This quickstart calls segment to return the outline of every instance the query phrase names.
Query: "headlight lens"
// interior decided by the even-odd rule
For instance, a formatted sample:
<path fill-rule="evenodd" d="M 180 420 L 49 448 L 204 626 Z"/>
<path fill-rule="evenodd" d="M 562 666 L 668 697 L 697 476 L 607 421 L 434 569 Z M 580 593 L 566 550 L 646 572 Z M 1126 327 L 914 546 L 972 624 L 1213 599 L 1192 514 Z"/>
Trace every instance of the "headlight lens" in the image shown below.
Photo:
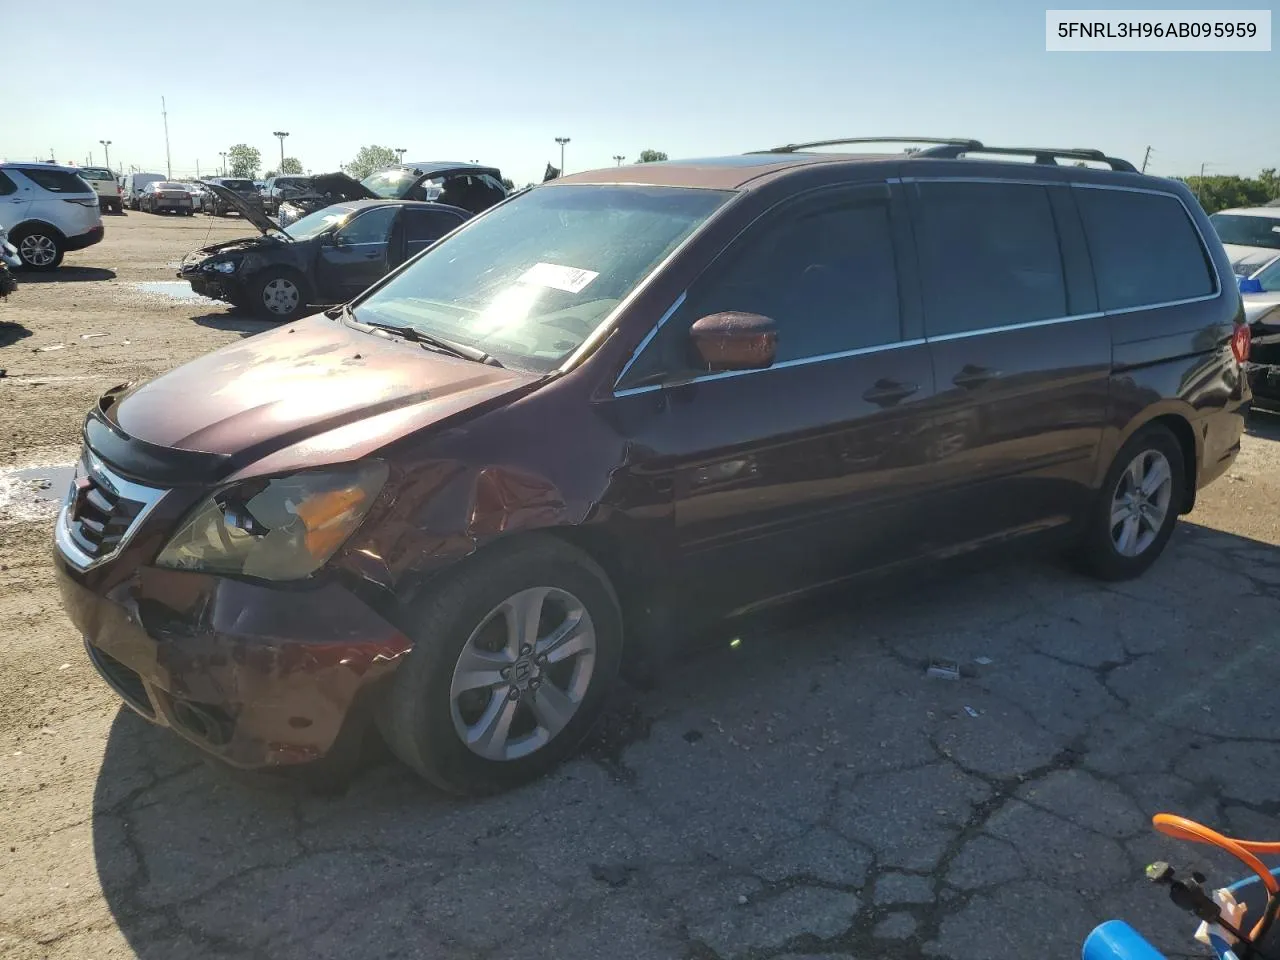
<path fill-rule="evenodd" d="M 237 262 L 224 260 L 210 264 L 207 269 L 224 274 L 229 274 L 234 272 L 238 266 Z"/>
<path fill-rule="evenodd" d="M 210 497 L 192 513 L 156 559 L 157 566 L 202 572 L 251 576 L 271 580 L 297 580 L 316 572 L 358 528 L 385 482 L 387 471 L 385 463 L 373 461 L 336 469 L 244 482 Z"/>

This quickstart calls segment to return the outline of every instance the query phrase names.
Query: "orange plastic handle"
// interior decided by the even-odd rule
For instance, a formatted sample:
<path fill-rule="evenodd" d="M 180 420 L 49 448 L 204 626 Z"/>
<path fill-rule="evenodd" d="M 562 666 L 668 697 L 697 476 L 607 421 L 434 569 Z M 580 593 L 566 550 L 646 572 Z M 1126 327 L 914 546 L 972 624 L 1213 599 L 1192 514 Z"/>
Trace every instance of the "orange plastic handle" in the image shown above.
<path fill-rule="evenodd" d="M 1280 883 L 1266 866 L 1255 854 L 1280 854 L 1280 842 L 1243 841 L 1228 837 L 1206 826 L 1180 816 L 1162 813 L 1153 817 L 1153 825 L 1157 831 L 1176 839 L 1212 845 L 1230 853 L 1253 870 L 1272 896 L 1280 894 Z"/>

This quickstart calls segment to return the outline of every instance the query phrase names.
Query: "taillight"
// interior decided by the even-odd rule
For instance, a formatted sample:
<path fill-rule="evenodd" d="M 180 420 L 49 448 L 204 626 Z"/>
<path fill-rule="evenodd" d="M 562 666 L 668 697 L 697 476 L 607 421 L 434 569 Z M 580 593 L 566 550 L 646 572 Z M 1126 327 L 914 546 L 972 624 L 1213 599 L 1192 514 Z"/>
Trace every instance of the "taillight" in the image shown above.
<path fill-rule="evenodd" d="M 1236 327 L 1231 339 L 1231 349 L 1237 364 L 1243 364 L 1249 359 L 1251 344 L 1251 331 L 1249 325 L 1241 324 Z"/>

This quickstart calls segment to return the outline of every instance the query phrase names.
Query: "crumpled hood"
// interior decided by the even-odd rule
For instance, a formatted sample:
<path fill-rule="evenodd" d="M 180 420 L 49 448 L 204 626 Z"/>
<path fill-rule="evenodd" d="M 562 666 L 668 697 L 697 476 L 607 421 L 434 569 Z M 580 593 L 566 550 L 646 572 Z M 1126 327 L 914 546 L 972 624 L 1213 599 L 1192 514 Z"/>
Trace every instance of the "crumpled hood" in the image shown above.
<path fill-rule="evenodd" d="M 533 375 L 432 353 L 415 344 L 362 332 L 322 315 L 233 343 L 126 393 L 111 406 L 109 416 L 127 435 L 158 446 L 233 456 L 252 448 L 259 455 L 388 411 L 413 407 L 421 408 L 404 420 L 417 429 L 437 419 L 534 381 Z"/>

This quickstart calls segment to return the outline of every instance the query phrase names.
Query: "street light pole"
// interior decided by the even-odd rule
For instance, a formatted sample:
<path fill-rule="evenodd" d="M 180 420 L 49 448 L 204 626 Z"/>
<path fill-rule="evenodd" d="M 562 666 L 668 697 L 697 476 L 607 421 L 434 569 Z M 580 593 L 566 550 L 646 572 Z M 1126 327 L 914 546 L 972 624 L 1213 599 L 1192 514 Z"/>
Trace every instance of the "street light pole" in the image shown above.
<path fill-rule="evenodd" d="M 403 163 L 403 156 L 406 151 L 406 148 L 393 148 L 394 152 L 396 152 L 398 157 L 398 163 Z"/>
<path fill-rule="evenodd" d="M 220 155 L 222 159 L 221 174 L 220 175 L 226 177 L 226 163 L 227 151 L 219 151 Z"/>
<path fill-rule="evenodd" d="M 104 146 L 105 159 L 104 164 L 108 169 L 110 168 L 109 151 L 109 147 L 113 141 L 107 140 L 100 140 L 99 143 Z"/>
<path fill-rule="evenodd" d="M 625 159 L 625 155 L 613 155 L 613 160 L 614 158 L 619 167 Z"/>
<path fill-rule="evenodd" d="M 289 132 L 283 131 L 276 131 L 272 134 L 279 139 L 280 145 L 280 166 L 279 173 L 283 173 L 284 153 L 284 139 L 290 135 Z"/>
<path fill-rule="evenodd" d="M 570 137 L 556 137 L 555 140 L 560 146 L 560 158 L 561 162 L 560 167 L 560 175 L 563 176 L 565 172 L 565 145 L 570 142 Z"/>

